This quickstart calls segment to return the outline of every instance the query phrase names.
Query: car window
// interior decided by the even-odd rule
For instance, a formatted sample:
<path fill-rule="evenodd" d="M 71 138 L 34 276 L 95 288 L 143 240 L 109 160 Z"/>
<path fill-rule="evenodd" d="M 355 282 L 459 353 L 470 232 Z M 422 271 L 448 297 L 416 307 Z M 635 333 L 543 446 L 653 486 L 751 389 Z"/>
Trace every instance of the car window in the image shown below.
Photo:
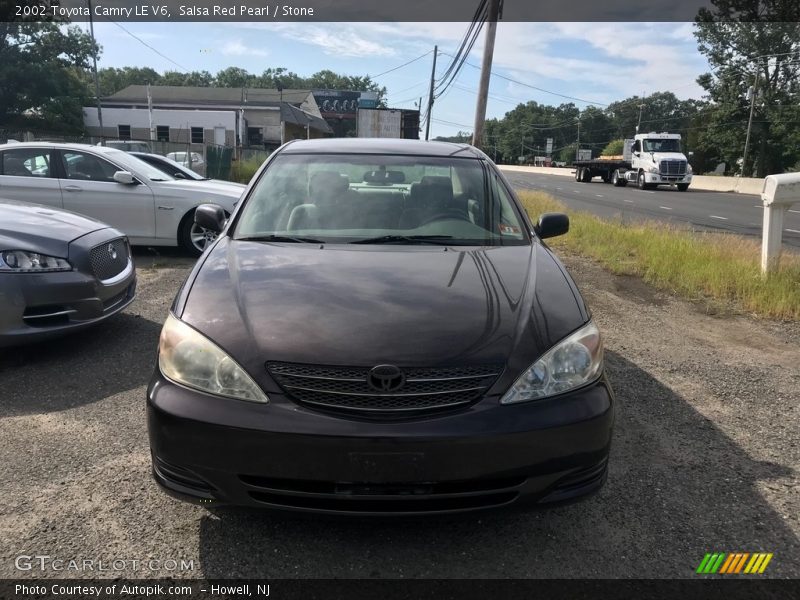
<path fill-rule="evenodd" d="M 71 151 L 63 151 L 62 156 L 66 178 L 78 180 L 112 182 L 114 173 L 120 169 L 114 165 L 100 158 L 93 155 L 81 152 Z"/>
<path fill-rule="evenodd" d="M 236 225 L 234 237 L 302 236 L 332 243 L 362 242 L 380 236 L 393 236 L 393 243 L 429 243 L 435 238 L 449 245 L 526 245 L 529 239 L 515 209 L 514 199 L 494 180 L 496 176 L 488 165 L 477 159 L 381 155 L 302 155 L 288 154 L 274 158 L 246 200 Z"/>
<path fill-rule="evenodd" d="M 50 151 L 46 149 L 22 148 L 20 149 L 7 150 L 2 153 L 2 159 L 0 162 L 0 174 L 11 176 L 38 177 L 51 177 L 50 160 Z"/>

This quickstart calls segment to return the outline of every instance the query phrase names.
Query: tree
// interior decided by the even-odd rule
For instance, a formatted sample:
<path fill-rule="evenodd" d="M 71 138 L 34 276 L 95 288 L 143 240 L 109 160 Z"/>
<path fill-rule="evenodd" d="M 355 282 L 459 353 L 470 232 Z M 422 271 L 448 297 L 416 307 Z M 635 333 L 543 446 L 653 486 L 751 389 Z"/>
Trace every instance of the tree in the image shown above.
<path fill-rule="evenodd" d="M 47 22 L 18 21 L 14 22 L 0 22 L 0 117 L 0 124 L 7 126 L 26 127 L 42 127 L 62 131 L 78 131 L 83 130 L 82 107 L 90 103 L 88 68 L 92 54 L 99 50 L 88 36 L 78 27 L 64 27 L 58 22 Z"/>
<path fill-rule="evenodd" d="M 624 150 L 624 139 L 616 139 L 609 142 L 606 146 L 601 152 L 601 156 L 618 156 L 623 154 Z"/>
<path fill-rule="evenodd" d="M 800 89 L 800 4 L 795 0 L 710 0 L 714 10 L 702 9 L 697 16 L 695 31 L 699 51 L 706 56 L 713 71 L 698 77 L 698 83 L 705 89 L 716 108 L 699 142 L 705 148 L 716 148 L 720 159 L 735 165 L 742 157 L 750 108 L 746 95 L 749 86 L 757 87 L 760 94 L 756 96 L 750 145 L 746 164 L 742 165 L 742 171 L 746 176 L 755 172 L 758 177 L 782 171 L 796 162 L 800 156 L 797 143 L 800 139 L 798 132 Z"/>
<path fill-rule="evenodd" d="M 163 84 L 161 75 L 153 69 L 148 67 L 141 68 L 137 67 L 129 67 L 117 68 L 109 67 L 98 70 L 98 78 L 101 96 L 109 96 L 121 90 L 130 85 L 144 85 L 149 83 L 152 85 L 159 85 Z"/>
<path fill-rule="evenodd" d="M 257 77 L 244 69 L 237 67 L 229 67 L 216 73 L 215 82 L 216 87 L 236 88 L 249 87 L 254 87 L 257 82 Z"/>

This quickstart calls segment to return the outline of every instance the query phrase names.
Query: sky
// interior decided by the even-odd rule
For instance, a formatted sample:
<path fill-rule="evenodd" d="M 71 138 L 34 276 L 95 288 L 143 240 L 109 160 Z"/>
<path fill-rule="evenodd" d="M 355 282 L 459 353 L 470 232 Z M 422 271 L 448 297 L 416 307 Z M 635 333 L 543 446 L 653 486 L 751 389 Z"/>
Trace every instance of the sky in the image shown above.
<path fill-rule="evenodd" d="M 341 74 L 375 76 L 428 53 L 408 65 L 374 79 L 388 89 L 388 105 L 393 108 L 414 108 L 421 96 L 426 104 L 434 44 L 439 46 L 437 74 L 447 68 L 469 23 L 301 23 L 239 22 L 217 23 L 117 23 L 97 20 L 94 32 L 103 50 L 97 67 L 149 66 L 160 72 L 167 70 L 207 70 L 213 73 L 232 65 L 257 74 L 269 67 L 284 67 L 305 77 L 325 68 Z M 708 63 L 698 51 L 692 23 L 498 23 L 492 71 L 521 83 L 492 77 L 486 117 L 501 117 L 520 103 L 531 101 L 554 105 L 572 101 L 581 109 L 590 104 L 601 107 L 618 99 L 670 90 L 680 99 L 701 98 L 703 91 L 696 83 L 697 76 L 708 70 Z M 431 137 L 472 130 L 483 45 L 482 32 L 457 80 L 434 104 Z"/>

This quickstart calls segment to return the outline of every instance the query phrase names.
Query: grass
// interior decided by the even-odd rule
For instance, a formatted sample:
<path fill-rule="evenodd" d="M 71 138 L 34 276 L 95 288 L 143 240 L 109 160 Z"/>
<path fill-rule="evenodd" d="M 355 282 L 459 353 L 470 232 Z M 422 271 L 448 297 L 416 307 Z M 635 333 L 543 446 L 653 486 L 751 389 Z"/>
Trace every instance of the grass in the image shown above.
<path fill-rule="evenodd" d="M 567 211 L 565 206 L 547 194 L 536 192 L 520 192 L 520 198 L 534 222 L 542 212 L 569 212 L 571 229 L 567 235 L 547 241 L 555 249 L 566 249 L 594 259 L 616 274 L 636 275 L 656 287 L 693 300 L 701 300 L 712 305 L 728 307 L 762 316 L 786 320 L 800 320 L 800 256 L 783 252 L 778 270 L 763 279 L 760 270 L 760 241 L 736 235 L 697 231 L 653 221 L 630 223 L 620 219 L 607 221 L 585 212 Z"/>
<path fill-rule="evenodd" d="M 240 183 L 247 184 L 263 163 L 263 159 L 257 158 L 252 158 L 250 159 L 234 161 L 232 162 L 230 175 L 231 180 Z"/>

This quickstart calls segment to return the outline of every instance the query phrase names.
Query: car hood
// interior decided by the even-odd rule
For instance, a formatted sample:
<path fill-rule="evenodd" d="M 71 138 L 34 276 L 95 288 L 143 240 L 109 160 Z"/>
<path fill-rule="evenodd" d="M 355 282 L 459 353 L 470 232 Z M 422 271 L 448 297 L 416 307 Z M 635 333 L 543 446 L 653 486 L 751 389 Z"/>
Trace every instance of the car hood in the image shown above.
<path fill-rule="evenodd" d="M 683 153 L 675 152 L 655 152 L 647 154 L 652 154 L 654 162 L 659 162 L 662 160 L 687 160 L 685 155 Z"/>
<path fill-rule="evenodd" d="M 16 249 L 32 251 L 59 257 L 67 257 L 70 242 L 91 232 L 110 227 L 108 225 L 94 219 L 68 211 L 31 203 L 0 199 L 0 250 Z"/>
<path fill-rule="evenodd" d="M 548 348 L 587 321 L 586 309 L 569 277 L 547 248 L 541 245 L 461 249 L 432 246 L 323 246 L 308 244 L 274 244 L 233 240 L 223 237 L 189 279 L 186 296 L 176 299 L 175 314 L 216 342 L 269 390 L 263 363 L 273 361 L 331 365 L 368 366 L 386 363 L 402 366 L 507 364 L 517 375 Z"/>

